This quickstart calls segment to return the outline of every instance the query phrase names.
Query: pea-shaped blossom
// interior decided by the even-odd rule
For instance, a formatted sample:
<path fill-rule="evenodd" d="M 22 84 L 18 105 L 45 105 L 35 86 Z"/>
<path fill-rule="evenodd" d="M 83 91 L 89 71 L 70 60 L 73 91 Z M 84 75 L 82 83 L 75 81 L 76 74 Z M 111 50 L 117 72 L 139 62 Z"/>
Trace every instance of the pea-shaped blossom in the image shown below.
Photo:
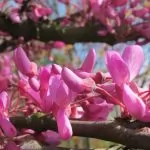
<path fill-rule="evenodd" d="M 36 70 L 36 74 L 32 69 L 32 64 L 26 55 L 22 48 L 18 47 L 20 48 L 15 49 L 14 55 L 15 61 L 15 63 L 18 69 L 23 75 L 20 76 L 21 78 L 19 85 L 21 92 L 30 99 L 32 99 L 35 104 L 40 108 L 42 112 L 48 114 L 52 113 L 56 119 L 58 125 L 58 129 L 59 133 L 61 139 L 65 139 L 65 140 L 71 137 L 72 135 L 72 128 L 68 117 L 67 110 L 74 97 L 74 96 L 73 92 L 69 89 L 67 85 L 62 78 L 61 75 L 62 68 L 58 65 L 54 64 L 55 65 L 50 65 L 43 67 L 42 67 L 38 70 Z M 20 63 L 19 60 L 19 54 L 21 58 Z"/>
<path fill-rule="evenodd" d="M 78 76 L 72 71 L 68 68 L 64 67 L 62 71 L 62 75 L 61 73 L 63 79 L 70 89 L 74 91 L 75 92 L 79 93 L 80 92 L 86 91 L 90 91 L 94 88 L 95 84 L 94 80 L 91 78 L 89 78 L 83 79 Z"/>
<path fill-rule="evenodd" d="M 134 117 L 140 120 L 142 119 L 146 112 L 146 106 L 142 99 L 135 93 L 133 91 L 130 87 L 130 84 L 131 82 L 136 76 L 139 72 L 144 60 L 144 56 L 143 51 L 141 47 L 137 45 L 132 45 L 134 46 L 130 46 L 126 47 L 122 55 L 122 56 L 118 53 L 114 51 L 111 51 L 107 52 L 106 57 L 106 64 L 109 72 L 113 80 L 120 88 L 122 92 L 122 97 L 120 97 L 123 101 L 129 113 Z"/>
<path fill-rule="evenodd" d="M 17 47 L 14 51 L 14 59 L 16 67 L 18 68 L 21 73 L 29 77 L 33 77 L 37 72 L 37 65 L 29 60 L 29 59 L 24 51 L 21 47 Z"/>
<path fill-rule="evenodd" d="M 9 121 L 8 112 L 9 103 L 8 94 L 4 91 L 0 93 L 0 126 L 6 136 L 11 137 L 12 137 L 16 136 L 17 132 L 15 128 L 11 122 Z"/>

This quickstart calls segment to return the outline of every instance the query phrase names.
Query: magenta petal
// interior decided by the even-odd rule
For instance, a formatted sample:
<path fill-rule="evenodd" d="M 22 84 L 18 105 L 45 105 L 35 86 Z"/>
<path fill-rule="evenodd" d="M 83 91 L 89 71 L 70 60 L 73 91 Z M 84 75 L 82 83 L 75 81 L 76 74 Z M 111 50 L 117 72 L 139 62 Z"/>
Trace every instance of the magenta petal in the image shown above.
<path fill-rule="evenodd" d="M 0 93 L 0 109 L 2 109 L 7 110 L 9 101 L 7 92 L 4 91 Z"/>
<path fill-rule="evenodd" d="M 138 74 L 141 67 L 144 61 L 144 55 L 143 51 L 141 47 L 137 45 L 134 45 L 126 47 L 123 53 L 122 57 L 126 63 L 128 67 L 130 74 L 130 81 L 134 79 L 137 74 Z"/>
<path fill-rule="evenodd" d="M 45 139 L 43 139 L 46 143 L 51 144 L 59 144 L 61 140 L 58 133 L 51 130 L 47 130 L 47 131 L 41 133 L 43 138 Z"/>
<path fill-rule="evenodd" d="M 60 74 L 62 70 L 61 66 L 56 64 L 53 64 L 52 67 L 52 73 L 56 74 Z"/>
<path fill-rule="evenodd" d="M 55 101 L 58 100 L 56 98 L 57 90 L 60 85 L 61 81 L 61 76 L 59 75 L 52 75 L 50 78 L 49 85 L 49 89 L 51 98 Z"/>
<path fill-rule="evenodd" d="M 112 3 L 115 7 L 124 5 L 129 1 L 127 0 L 111 0 Z"/>
<path fill-rule="evenodd" d="M 15 49 L 14 52 L 14 59 L 16 66 L 22 74 L 29 76 L 28 75 L 30 74 L 31 70 L 31 63 L 23 49 L 20 47 L 19 47 Z"/>
<path fill-rule="evenodd" d="M 38 91 L 40 87 L 40 84 L 38 80 L 34 77 L 30 78 L 29 79 L 29 83 L 32 89 L 36 91 Z"/>
<path fill-rule="evenodd" d="M 49 69 L 45 67 L 41 67 L 40 70 L 39 78 L 40 82 L 40 95 L 42 98 L 45 93 L 45 91 L 46 93 L 49 86 L 50 72 L 50 70 Z"/>
<path fill-rule="evenodd" d="M 129 72 L 128 68 L 126 64 L 120 55 L 120 54 L 114 51 L 108 51 L 106 54 L 106 64 L 109 72 L 112 77 L 113 81 L 119 86 L 120 86 L 124 83 L 125 83 L 129 82 Z"/>
<path fill-rule="evenodd" d="M 57 118 L 56 116 L 58 130 L 60 137 L 64 140 L 69 140 L 67 139 L 71 138 L 72 134 L 73 134 L 72 127 L 69 120 L 67 115 L 65 114 L 65 110 L 61 109 L 59 109 L 57 113 Z"/>
<path fill-rule="evenodd" d="M 16 143 L 12 141 L 8 141 L 7 145 L 5 146 L 4 150 L 22 150 L 15 144 Z"/>
<path fill-rule="evenodd" d="M 56 41 L 53 43 L 53 47 L 59 49 L 61 49 L 65 47 L 65 43 L 61 41 Z"/>
<path fill-rule="evenodd" d="M 46 85 L 47 87 L 48 83 L 50 76 L 50 72 L 49 68 L 43 67 L 41 67 L 40 70 L 39 76 L 40 80 L 40 84 L 45 87 Z"/>
<path fill-rule="evenodd" d="M 83 117 L 84 113 L 84 111 L 82 107 L 80 106 L 76 106 L 78 107 L 73 107 L 71 108 L 71 112 L 70 116 L 71 118 L 80 119 Z"/>
<path fill-rule="evenodd" d="M 95 77 L 95 73 L 91 73 L 83 71 L 79 69 L 75 70 L 74 69 L 74 73 L 78 76 L 83 79 L 87 78 L 91 78 L 89 77 L 94 78 Z"/>
<path fill-rule="evenodd" d="M 0 121 L 0 126 L 5 134 L 5 135 L 9 137 L 13 137 L 16 136 L 17 132 L 15 127 L 14 127 L 12 123 L 5 118 L 2 118 L 1 116 Z"/>
<path fill-rule="evenodd" d="M 7 89 L 9 84 L 9 80 L 5 75 L 4 77 L 0 76 L 0 92 Z"/>
<path fill-rule="evenodd" d="M 71 89 L 75 92 L 80 92 L 84 90 L 83 88 L 83 84 L 84 84 L 82 79 L 79 77 L 69 69 L 65 67 L 64 67 L 62 71 L 62 77 L 63 79 L 70 89 Z"/>
<path fill-rule="evenodd" d="M 22 88 L 20 88 L 21 92 L 23 92 L 24 95 L 28 97 L 28 98 L 33 100 L 38 106 L 40 106 L 41 100 L 39 92 L 36 91 L 29 87 L 30 86 L 26 83 L 24 82 L 26 81 L 21 80 L 19 84 L 21 84 L 18 86 Z"/>
<path fill-rule="evenodd" d="M 146 122 L 150 122 L 150 109 L 148 108 L 147 107 L 145 115 L 140 119 L 139 120 Z"/>
<path fill-rule="evenodd" d="M 65 67 L 64 67 L 62 71 L 62 78 L 70 89 L 73 90 L 73 91 L 78 93 L 79 92 L 88 91 L 92 90 L 95 85 L 95 83 L 93 79 L 91 78 L 89 78 L 83 79 L 79 77 L 73 72 L 69 69 Z"/>
<path fill-rule="evenodd" d="M 18 12 L 10 12 L 9 16 L 13 23 L 21 23 L 21 19 Z"/>
<path fill-rule="evenodd" d="M 68 86 L 63 82 L 65 81 L 61 80 L 60 85 L 57 90 L 56 95 L 56 99 L 55 103 L 60 107 L 64 107 L 68 105 L 71 101 L 72 100 L 70 88 L 69 90 Z"/>
<path fill-rule="evenodd" d="M 43 97 L 43 98 L 41 102 L 41 107 L 43 112 L 46 113 L 50 113 L 52 111 L 53 103 L 53 98 L 52 100 L 51 95 L 46 95 L 44 96 Z"/>
<path fill-rule="evenodd" d="M 89 109 L 88 115 L 89 115 L 91 120 L 106 120 L 109 114 L 113 109 L 113 104 L 110 104 L 106 103 L 106 101 L 103 102 L 98 104 L 89 104 L 88 107 L 88 111 Z"/>
<path fill-rule="evenodd" d="M 94 49 L 90 49 L 90 50 L 83 63 L 80 69 L 86 72 L 91 72 L 93 69 L 96 59 L 96 54 Z"/>
<path fill-rule="evenodd" d="M 136 94 L 133 92 L 129 86 L 125 84 L 123 87 L 123 101 L 128 111 L 131 115 L 137 119 L 139 119 L 145 115 L 146 110 L 146 106 L 142 99 Z"/>

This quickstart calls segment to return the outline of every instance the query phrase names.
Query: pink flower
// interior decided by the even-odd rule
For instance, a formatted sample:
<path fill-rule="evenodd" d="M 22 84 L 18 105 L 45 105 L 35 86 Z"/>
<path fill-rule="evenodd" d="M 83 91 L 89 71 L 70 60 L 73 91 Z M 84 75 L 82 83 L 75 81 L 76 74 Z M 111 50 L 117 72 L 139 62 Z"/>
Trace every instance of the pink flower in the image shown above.
<path fill-rule="evenodd" d="M 63 80 L 61 80 L 58 89 L 57 87 L 56 96 L 55 102 L 59 107 L 63 108 L 64 106 L 64 108 L 71 103 L 72 99 L 72 93 L 70 89 L 68 87 Z"/>
<path fill-rule="evenodd" d="M 143 51 L 141 47 L 137 45 L 134 45 L 126 47 L 122 55 L 123 60 L 125 61 L 128 67 L 130 74 L 130 81 L 131 81 L 137 76 L 140 70 L 140 68 L 141 68 L 144 61 L 144 55 Z"/>
<path fill-rule="evenodd" d="M 29 77 L 32 77 L 37 74 L 37 65 L 35 63 L 31 62 L 30 61 L 27 56 L 23 49 L 20 47 L 19 47 L 15 49 L 14 52 L 14 59 L 16 66 L 22 74 L 23 74 Z"/>
<path fill-rule="evenodd" d="M 142 23 L 135 26 L 134 29 L 148 39 L 150 39 L 150 33 L 149 35 L 150 31 L 150 22 L 144 22 L 146 23 Z"/>
<path fill-rule="evenodd" d="M 65 44 L 64 42 L 60 41 L 56 41 L 53 43 L 53 47 L 59 49 L 60 49 L 64 48 Z"/>
<path fill-rule="evenodd" d="M 16 143 L 12 141 L 8 141 L 7 145 L 5 146 L 4 150 L 11 150 L 9 149 L 14 150 L 22 150 L 15 144 Z"/>
<path fill-rule="evenodd" d="M 21 23 L 20 14 L 19 16 L 18 8 L 15 8 L 11 9 L 11 10 L 8 15 L 9 15 L 10 19 L 15 23 Z"/>
<path fill-rule="evenodd" d="M 145 115 L 146 110 L 146 106 L 142 99 L 135 93 L 134 93 L 128 85 L 124 84 L 123 89 L 123 101 L 125 105 L 126 106 L 128 111 L 131 115 L 137 119 L 141 120 L 140 119 Z"/>
<path fill-rule="evenodd" d="M 0 126 L 2 129 L 5 135 L 9 137 L 13 137 L 16 136 L 17 132 L 15 128 L 11 123 L 9 120 L 8 116 L 8 112 L 9 102 L 8 95 L 7 93 L 3 91 L 3 92 L 0 93 Z"/>
<path fill-rule="evenodd" d="M 83 117 L 84 113 L 84 111 L 82 107 L 80 106 L 76 106 L 71 108 L 71 112 L 70 116 L 71 118 L 80 119 Z"/>
<path fill-rule="evenodd" d="M 34 77 L 30 78 L 29 77 L 29 81 L 28 79 L 30 85 L 32 88 L 33 89 L 36 91 L 38 91 L 40 87 L 40 84 L 38 80 Z"/>
<path fill-rule="evenodd" d="M 24 80 L 22 78 L 19 82 L 18 88 L 19 86 L 20 88 L 19 89 L 21 94 L 25 96 L 30 99 L 32 99 L 35 104 L 40 107 L 41 105 L 41 98 L 39 92 L 32 89 L 27 81 L 28 80 Z"/>
<path fill-rule="evenodd" d="M 115 83 L 120 86 L 125 83 L 128 83 L 134 79 L 137 74 L 138 74 L 140 69 L 142 65 L 144 60 L 144 56 L 143 51 L 141 47 L 137 45 L 132 45 L 134 46 L 130 46 L 126 47 L 122 55 L 122 58 L 118 52 L 112 51 L 107 52 L 106 57 L 106 64 L 109 71 Z"/>
<path fill-rule="evenodd" d="M 0 76 L 0 92 L 7 89 L 9 84 L 9 81 L 7 77 L 4 77 Z"/>
<path fill-rule="evenodd" d="M 75 92 L 78 92 L 76 93 L 80 92 L 87 91 L 85 90 L 90 91 L 95 85 L 95 83 L 93 79 L 89 78 L 83 79 L 79 77 L 73 72 L 69 69 L 65 67 L 64 67 L 62 71 L 62 78 L 66 84 L 67 84 L 69 88 Z"/>
<path fill-rule="evenodd" d="M 47 16 L 51 14 L 52 13 L 52 9 L 50 8 L 39 7 L 35 7 L 33 11 L 35 16 L 38 18 L 45 16 Z"/>
<path fill-rule="evenodd" d="M 40 87 L 40 96 L 42 97 L 46 91 L 47 91 L 49 86 L 50 72 L 51 71 L 50 68 L 42 67 L 41 66 L 39 73 Z"/>
<path fill-rule="evenodd" d="M 132 14 L 136 16 L 137 17 L 142 17 L 146 15 L 148 12 L 149 14 L 149 9 L 147 8 L 143 8 L 139 9 L 136 9 L 132 11 Z"/>
<path fill-rule="evenodd" d="M 112 33 L 114 32 L 113 27 L 117 25 L 118 27 L 120 24 L 120 18 L 116 10 L 115 9 L 113 4 L 108 0 L 90 0 L 91 7 L 91 11 L 96 19 L 100 21 L 102 24 L 106 25 L 108 31 Z M 115 2 L 114 4 L 116 4 Z"/>
<path fill-rule="evenodd" d="M 129 1 L 127 0 L 111 0 L 111 3 L 115 6 L 120 6 L 124 5 Z"/>
<path fill-rule="evenodd" d="M 116 84 L 120 86 L 124 83 L 127 83 L 129 80 L 129 72 L 127 64 L 126 64 L 120 55 L 120 54 L 114 51 L 110 51 L 112 52 L 107 52 L 106 55 L 106 63 L 109 73 L 110 73 L 113 80 Z"/>
<path fill-rule="evenodd" d="M 29 12 L 28 14 L 29 18 L 30 18 L 35 21 L 38 21 L 39 18 L 50 15 L 51 13 L 52 15 L 52 9 L 50 8 L 44 7 L 39 4 L 35 5 L 34 3 L 32 6 L 32 12 Z"/>
<path fill-rule="evenodd" d="M 62 68 L 61 66 L 56 64 L 52 64 L 52 70 L 51 70 L 53 74 L 61 74 Z"/>
<path fill-rule="evenodd" d="M 106 64 L 112 78 L 116 84 L 120 87 L 118 90 L 118 95 L 120 92 L 120 99 L 122 99 L 129 113 L 134 117 L 140 120 L 145 115 L 146 111 L 146 106 L 142 99 L 136 94 L 132 91 L 135 90 L 136 89 L 132 86 L 134 88 L 133 90 L 130 88 L 130 84 L 131 82 L 139 72 L 144 60 L 144 56 L 143 51 L 141 47 L 137 45 L 132 45 L 134 46 L 129 46 L 126 48 L 125 49 L 121 57 L 119 53 L 113 51 L 111 52 L 107 52 L 106 59 Z"/>
<path fill-rule="evenodd" d="M 48 144 L 55 144 L 55 145 L 60 143 L 60 139 L 61 141 L 59 134 L 58 133 L 51 130 L 47 130 L 47 131 L 41 133 L 41 135 L 42 141 L 46 142 Z"/>
<path fill-rule="evenodd" d="M 71 137 L 73 133 L 71 125 L 69 120 L 66 114 L 64 109 L 59 109 L 57 113 L 56 119 L 57 121 L 57 123 L 59 134 L 61 138 L 61 139 L 66 140 L 67 140 Z"/>
<path fill-rule="evenodd" d="M 96 74 L 95 73 L 91 73 L 94 67 L 96 59 L 96 53 L 94 49 L 90 49 L 80 68 L 73 70 L 76 75 L 83 79 L 88 78 L 95 78 Z"/>
<path fill-rule="evenodd" d="M 97 121 L 101 120 L 102 121 L 107 119 L 108 115 L 113 109 L 113 106 L 115 105 L 105 102 L 107 101 L 101 98 L 95 98 L 93 99 L 88 103 L 83 106 L 83 108 L 85 111 L 84 117 L 82 118 L 85 118 L 87 120 L 93 120 Z"/>
<path fill-rule="evenodd" d="M 92 71 L 95 64 L 96 58 L 96 53 L 94 49 L 90 49 L 89 53 L 88 54 L 84 60 L 84 61 L 79 69 L 86 72 L 91 72 Z"/>

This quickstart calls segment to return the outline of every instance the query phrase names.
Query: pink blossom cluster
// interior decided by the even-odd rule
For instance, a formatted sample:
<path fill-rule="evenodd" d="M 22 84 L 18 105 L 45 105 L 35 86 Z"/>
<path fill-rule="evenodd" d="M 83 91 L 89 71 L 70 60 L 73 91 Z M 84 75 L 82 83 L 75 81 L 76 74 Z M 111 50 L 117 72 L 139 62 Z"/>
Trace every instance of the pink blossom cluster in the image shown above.
<path fill-rule="evenodd" d="M 144 61 L 144 54 L 142 48 L 137 45 L 130 45 L 125 48 L 122 55 L 115 51 L 107 51 L 105 57 L 105 62 L 108 70 L 107 74 L 100 71 L 96 72 L 93 72 L 94 65 L 96 60 L 96 54 L 94 49 L 90 49 L 88 54 L 79 68 L 70 68 L 56 64 L 52 64 L 44 66 L 39 66 L 34 62 L 30 61 L 22 47 L 17 47 L 14 51 L 13 59 L 18 70 L 19 78 L 17 86 L 22 96 L 26 97 L 26 101 L 25 106 L 22 111 L 26 117 L 34 113 L 41 112 L 47 115 L 53 116 L 57 123 L 58 132 L 56 132 L 49 130 L 43 132 L 35 139 L 49 143 L 59 144 L 61 140 L 68 140 L 73 134 L 72 127 L 70 121 L 72 119 L 88 121 L 103 121 L 108 119 L 108 115 L 113 111 L 115 105 L 118 105 L 121 109 L 121 117 L 130 117 L 131 119 L 135 119 L 146 122 L 150 122 L 149 89 L 146 90 L 139 87 L 134 80 L 137 75 L 138 75 Z M 26 129 L 18 134 L 15 128 L 9 120 L 10 114 L 9 114 L 11 99 L 8 90 L 8 84 L 5 88 L 1 88 L 0 93 L 0 126 L 2 130 L 1 134 L 11 139 L 19 134 L 26 135 L 32 134 L 30 135 L 36 136 L 36 132 Z M 12 146 L 17 148 L 15 144 L 10 139 L 9 141 L 6 147 Z M 6 66 L 10 64 L 9 59 L 4 57 L 3 62 Z M 10 72 L 4 70 L 5 76 Z M 21 97 L 17 98 L 21 104 Z"/>
<path fill-rule="evenodd" d="M 11 22 L 17 23 L 21 23 L 22 21 L 27 19 L 28 18 L 32 19 L 32 20 L 37 22 L 39 19 L 45 16 L 47 16 L 51 15 L 52 11 L 52 9 L 46 6 L 44 2 L 44 0 L 42 4 L 39 0 L 39 4 L 37 1 L 33 1 L 29 2 L 27 6 L 29 8 L 22 14 L 20 13 L 21 9 L 25 2 L 23 1 L 25 0 L 14 0 L 6 1 L 8 0 L 3 0 L 0 4 L 1 11 L 9 16 L 9 18 L 13 21 Z"/>
<path fill-rule="evenodd" d="M 93 18 L 100 23 L 104 25 L 104 27 L 99 26 L 101 27 L 100 28 L 98 32 L 99 35 L 104 36 L 108 34 L 109 33 L 118 34 L 118 30 L 121 31 L 123 30 L 120 30 L 124 27 L 129 29 L 129 31 L 124 31 L 126 32 L 124 36 L 127 36 L 131 30 L 134 30 L 138 32 L 142 35 L 147 39 L 150 39 L 149 35 L 150 29 L 149 21 L 150 19 L 150 12 L 149 1 L 147 0 L 142 1 L 140 0 L 129 0 L 131 1 L 125 0 L 90 0 L 88 1 L 82 0 L 82 2 L 80 3 L 77 11 L 80 11 L 82 6 L 82 9 L 86 12 L 83 19 L 81 19 L 83 20 L 78 22 L 78 26 L 84 26 L 84 24 L 88 21 Z M 65 4 L 66 5 L 73 5 L 71 0 L 59 0 L 59 2 L 61 2 Z M 64 24 L 69 23 L 71 22 L 64 20 Z"/>
<path fill-rule="evenodd" d="M 10 113 L 9 114 L 11 105 L 10 93 L 8 92 L 7 91 L 11 82 L 12 79 L 13 81 L 14 76 L 12 74 L 12 69 L 11 71 L 12 66 L 11 63 L 12 63 L 10 54 L 8 53 L 9 54 L 0 56 L 0 64 L 1 62 L 0 71 L 0 128 L 1 128 L 0 132 L 0 136 L 2 137 L 6 137 L 10 140 L 15 136 L 17 135 L 17 131 L 13 124 L 9 121 Z"/>
<path fill-rule="evenodd" d="M 25 52 L 21 47 L 17 47 L 14 51 L 14 60 L 17 68 L 19 72 L 20 80 L 18 83 L 18 86 L 21 94 L 27 98 L 27 102 L 31 103 L 35 105 L 35 112 L 42 112 L 48 115 L 52 115 L 57 123 L 58 133 L 50 130 L 40 133 L 47 143 L 52 143 L 50 142 L 59 143 L 60 139 L 67 140 L 73 135 L 71 124 L 69 120 L 72 119 L 98 121 L 102 121 L 107 119 L 109 114 L 111 113 L 115 105 L 121 106 L 121 116 L 148 122 L 150 120 L 149 99 L 149 89 L 147 90 L 141 89 L 133 80 L 138 74 L 142 65 L 144 60 L 144 56 L 143 51 L 141 47 L 137 45 L 126 46 L 122 55 L 115 51 L 107 51 L 105 57 L 106 65 L 108 69 L 108 73 L 104 73 L 100 71 L 93 73 L 93 68 L 95 63 L 96 57 L 95 49 L 91 49 L 80 67 L 75 69 L 61 66 L 56 64 L 47 65 L 38 67 L 37 64 L 29 60 Z M 30 113 L 25 114 L 30 116 Z"/>
<path fill-rule="evenodd" d="M 20 80 L 18 85 L 21 93 L 34 103 L 42 112 L 48 114 L 52 114 L 57 121 L 58 131 L 59 138 L 67 140 L 72 136 L 72 128 L 69 119 L 70 118 L 85 120 L 106 120 L 109 113 L 113 108 L 113 104 L 108 102 L 103 98 L 98 97 L 96 93 L 91 94 L 91 90 L 95 87 L 97 81 L 102 78 L 101 73 L 91 73 L 95 62 L 96 56 L 94 49 L 91 49 L 85 60 L 80 68 L 73 70 L 66 67 L 62 67 L 56 64 L 49 65 L 38 68 L 36 64 L 30 61 L 21 47 L 17 47 L 14 52 L 14 58 L 16 66 L 20 73 Z M 47 131 L 47 135 L 46 133 L 43 134 L 48 136 L 51 131 Z M 83 96 L 79 97 L 79 93 L 83 93 Z"/>
<path fill-rule="evenodd" d="M 147 35 L 148 31 L 150 31 L 149 25 L 150 13 L 150 9 L 149 5 L 144 5 L 142 1 L 140 0 L 130 0 L 132 1 L 124 0 L 90 0 L 91 7 L 91 11 L 94 17 L 98 20 L 103 24 L 106 25 L 107 29 L 100 30 L 99 33 L 101 35 L 105 35 L 109 32 L 114 33 L 116 32 L 114 28 L 122 26 L 126 24 L 131 25 L 137 30 L 139 29 L 141 34 L 145 36 L 145 37 L 149 39 L 149 35 Z M 141 23 L 141 20 L 143 20 L 143 23 Z M 140 20 L 140 24 L 139 22 Z"/>

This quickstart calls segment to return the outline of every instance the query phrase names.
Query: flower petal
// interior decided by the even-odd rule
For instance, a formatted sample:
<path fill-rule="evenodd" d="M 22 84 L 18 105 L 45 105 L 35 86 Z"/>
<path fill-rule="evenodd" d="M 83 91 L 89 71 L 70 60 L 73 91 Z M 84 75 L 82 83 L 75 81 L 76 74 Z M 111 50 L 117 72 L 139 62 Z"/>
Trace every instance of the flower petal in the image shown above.
<path fill-rule="evenodd" d="M 16 143 L 12 141 L 8 141 L 7 145 L 5 146 L 4 150 L 11 150 L 9 149 L 14 150 L 22 150 L 15 144 Z"/>
<path fill-rule="evenodd" d="M 30 74 L 31 68 L 31 63 L 23 49 L 20 47 L 19 47 L 15 49 L 14 52 L 14 60 L 17 67 L 21 73 L 28 76 Z"/>
<path fill-rule="evenodd" d="M 65 67 L 64 67 L 62 71 L 62 77 L 63 79 L 70 89 L 71 89 L 75 92 L 79 92 L 83 91 L 83 80 L 74 73 L 69 69 Z"/>
<path fill-rule="evenodd" d="M 38 91 L 40 87 L 40 84 L 38 80 L 34 77 L 28 79 L 30 85 L 33 90 Z"/>
<path fill-rule="evenodd" d="M 0 121 L 0 126 L 5 134 L 5 135 L 9 137 L 13 137 L 16 136 L 17 132 L 15 127 L 14 127 L 12 123 L 5 118 L 2 118 L 1 116 Z"/>
<path fill-rule="evenodd" d="M 62 79 L 56 93 L 56 99 L 55 103 L 60 107 L 65 107 L 70 103 L 72 99 L 71 92 L 67 85 L 65 84 L 63 80 Z"/>
<path fill-rule="evenodd" d="M 123 101 L 128 111 L 131 115 L 137 119 L 138 119 L 142 118 L 145 114 L 146 110 L 146 106 L 142 99 L 135 94 L 128 85 L 125 84 L 123 87 Z"/>
<path fill-rule="evenodd" d="M 96 54 L 94 49 L 90 49 L 90 50 L 83 63 L 80 69 L 83 71 L 87 72 L 91 72 L 93 69 L 96 59 Z"/>
<path fill-rule="evenodd" d="M 130 81 L 134 79 L 137 74 L 138 74 L 141 67 L 144 61 L 144 55 L 143 51 L 141 47 L 137 45 L 134 45 L 126 47 L 123 53 L 122 57 L 123 59 L 126 63 L 128 67 L 130 74 Z"/>
<path fill-rule="evenodd" d="M 52 73 L 56 74 L 60 74 L 62 70 L 61 66 L 56 64 L 53 64 L 52 67 Z"/>
<path fill-rule="evenodd" d="M 41 133 L 43 138 L 43 141 L 49 144 L 59 144 L 61 139 L 60 138 L 58 133 L 54 131 L 50 130 L 48 130 L 46 131 Z"/>
<path fill-rule="evenodd" d="M 120 55 L 120 54 L 114 51 L 108 51 L 106 54 L 106 64 L 109 72 L 112 77 L 113 81 L 119 86 L 120 86 L 124 83 L 130 82 L 129 81 L 129 72 L 128 67 Z"/>
<path fill-rule="evenodd" d="M 50 113 L 52 110 L 53 104 L 53 100 L 50 94 L 49 90 L 48 89 L 47 94 L 44 95 L 41 102 L 41 107 L 43 112 L 46 113 Z"/>
<path fill-rule="evenodd" d="M 62 71 L 62 77 L 65 82 L 69 88 L 75 92 L 79 93 L 78 92 L 88 91 L 92 90 L 95 85 L 95 83 L 93 79 L 91 78 L 89 78 L 83 79 L 79 77 L 73 72 L 69 69 L 65 67 L 64 67 Z"/>
<path fill-rule="evenodd" d="M 0 76 L 0 92 L 7 89 L 9 85 L 9 79 L 5 76 L 1 77 L 3 76 Z"/>
<path fill-rule="evenodd" d="M 58 129 L 60 137 L 64 140 L 68 140 L 72 135 L 73 134 L 72 127 L 68 118 L 66 114 L 65 115 L 65 110 L 63 109 L 59 109 L 57 113 L 57 117 L 56 117 Z"/>
<path fill-rule="evenodd" d="M 40 70 L 39 78 L 40 82 L 40 96 L 43 97 L 45 93 L 46 93 L 49 86 L 50 72 L 50 70 L 49 69 L 45 67 L 41 67 Z"/>
<path fill-rule="evenodd" d="M 0 93 L 0 108 L 1 106 L 0 110 L 2 107 L 5 111 L 7 109 L 9 102 L 8 96 L 7 92 L 4 91 Z"/>

